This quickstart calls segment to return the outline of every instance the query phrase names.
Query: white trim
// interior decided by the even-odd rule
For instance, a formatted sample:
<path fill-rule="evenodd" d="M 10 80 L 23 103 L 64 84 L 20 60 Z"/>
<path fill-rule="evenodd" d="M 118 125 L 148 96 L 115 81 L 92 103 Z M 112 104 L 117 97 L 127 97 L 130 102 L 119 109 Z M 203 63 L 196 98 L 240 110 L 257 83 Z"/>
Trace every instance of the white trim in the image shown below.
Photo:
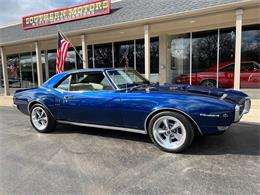
<path fill-rule="evenodd" d="M 134 129 L 121 127 L 110 126 L 102 125 L 91 124 L 85 123 L 81 123 L 75 122 L 63 121 L 59 120 L 56 122 L 63 124 L 67 124 L 79 126 L 89 127 L 98 128 L 106 129 L 115 130 L 124 131 L 136 133 L 143 134 L 147 134 L 145 130 Z"/>
<path fill-rule="evenodd" d="M 219 86 L 219 67 L 220 53 L 220 30 L 218 27 L 218 31 L 217 44 L 217 67 L 216 82 L 217 82 L 216 85 L 217 89 Z"/>
<path fill-rule="evenodd" d="M 240 88 L 240 78 L 241 60 L 241 51 L 242 33 L 242 20 L 243 10 L 241 9 L 237 9 L 235 13 L 236 19 L 236 29 L 235 52 L 235 59 L 234 76 L 234 88 L 235 90 L 239 90 Z"/>
<path fill-rule="evenodd" d="M 189 78 L 190 82 L 189 80 L 190 84 L 191 86 L 192 84 L 192 35 L 193 37 L 192 32 L 190 32 L 190 80 Z"/>
<path fill-rule="evenodd" d="M 136 58 L 137 60 L 136 55 L 136 39 L 134 39 L 134 68 L 136 71 Z"/>

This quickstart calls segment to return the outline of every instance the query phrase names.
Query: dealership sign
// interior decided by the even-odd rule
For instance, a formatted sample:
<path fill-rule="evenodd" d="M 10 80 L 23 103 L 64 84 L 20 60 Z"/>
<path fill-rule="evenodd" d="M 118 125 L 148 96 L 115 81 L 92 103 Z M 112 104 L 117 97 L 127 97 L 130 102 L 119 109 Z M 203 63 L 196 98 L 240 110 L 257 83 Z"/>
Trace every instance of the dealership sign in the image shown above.
<path fill-rule="evenodd" d="M 110 0 L 93 0 L 93 1 L 78 5 L 57 9 L 28 16 L 23 17 L 22 22 L 22 26 L 23 30 L 24 30 L 55 24 L 62 23 L 70 21 L 82 19 L 91 17 L 98 16 L 111 13 L 110 12 L 110 8 L 111 4 Z"/>

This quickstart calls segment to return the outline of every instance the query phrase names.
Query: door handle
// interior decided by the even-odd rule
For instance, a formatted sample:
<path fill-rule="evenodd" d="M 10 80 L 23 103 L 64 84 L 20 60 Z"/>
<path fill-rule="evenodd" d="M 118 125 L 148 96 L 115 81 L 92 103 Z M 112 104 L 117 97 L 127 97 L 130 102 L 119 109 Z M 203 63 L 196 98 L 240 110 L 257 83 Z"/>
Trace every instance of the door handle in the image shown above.
<path fill-rule="evenodd" d="M 65 95 L 64 98 L 64 100 L 67 100 L 71 98 L 73 96 Z"/>

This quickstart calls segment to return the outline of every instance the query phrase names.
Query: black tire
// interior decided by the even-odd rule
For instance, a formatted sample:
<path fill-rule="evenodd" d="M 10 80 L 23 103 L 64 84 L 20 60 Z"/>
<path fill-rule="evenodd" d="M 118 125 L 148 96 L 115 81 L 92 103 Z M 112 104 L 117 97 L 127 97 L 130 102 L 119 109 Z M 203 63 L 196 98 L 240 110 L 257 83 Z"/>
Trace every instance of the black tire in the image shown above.
<path fill-rule="evenodd" d="M 48 133 L 54 131 L 54 130 L 56 126 L 56 121 L 51 114 L 45 107 L 40 104 L 35 104 L 35 106 L 34 104 L 30 110 L 30 121 L 32 125 L 35 130 L 41 133 Z M 36 128 L 38 127 L 34 124 L 33 119 L 33 111 L 37 109 L 42 109 L 46 114 L 47 122 L 45 123 L 47 123 L 46 127 L 45 127 L 42 129 Z"/>
<path fill-rule="evenodd" d="M 204 80 L 201 84 L 201 86 L 207 87 L 211 88 L 216 87 L 216 81 L 211 79 L 207 79 L 209 80 Z"/>
<path fill-rule="evenodd" d="M 149 122 L 148 129 L 148 133 L 151 139 L 156 146 L 160 149 L 167 152 L 173 153 L 177 153 L 181 152 L 190 146 L 193 140 L 194 136 L 194 127 L 190 121 L 188 120 L 186 116 L 177 112 L 169 111 L 165 111 L 155 115 Z M 182 129 L 186 132 L 186 136 L 183 138 L 183 143 L 179 146 L 176 148 L 171 149 L 163 147 L 159 142 L 155 139 L 153 131 L 154 126 L 157 120 L 165 116 L 172 117 L 176 118 L 177 119 L 181 122 L 184 127 L 184 129 Z"/>

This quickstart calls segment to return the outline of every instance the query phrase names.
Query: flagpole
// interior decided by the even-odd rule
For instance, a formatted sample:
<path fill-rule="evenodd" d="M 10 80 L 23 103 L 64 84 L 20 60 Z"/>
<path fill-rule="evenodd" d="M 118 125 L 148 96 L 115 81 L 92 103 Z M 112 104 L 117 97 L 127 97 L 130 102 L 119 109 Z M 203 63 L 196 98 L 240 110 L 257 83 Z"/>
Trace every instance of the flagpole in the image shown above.
<path fill-rule="evenodd" d="M 63 37 L 64 35 L 64 37 L 71 45 L 75 51 L 78 56 L 79 56 L 82 61 L 83 62 L 87 62 L 84 60 L 83 59 L 80 54 L 79 54 L 77 50 L 70 40 L 68 38 L 60 29 L 59 27 L 59 32 L 60 32 Z"/>

